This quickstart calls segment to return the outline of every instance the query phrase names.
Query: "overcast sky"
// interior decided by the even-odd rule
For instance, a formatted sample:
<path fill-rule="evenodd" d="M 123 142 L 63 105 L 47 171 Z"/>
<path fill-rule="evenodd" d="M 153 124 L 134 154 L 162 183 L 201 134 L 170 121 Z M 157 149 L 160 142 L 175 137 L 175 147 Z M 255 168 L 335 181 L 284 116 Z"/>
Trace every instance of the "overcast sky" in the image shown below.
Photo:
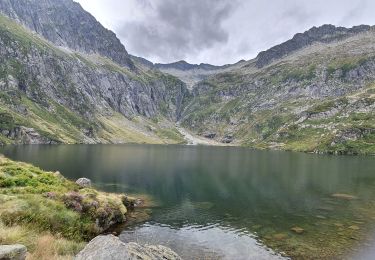
<path fill-rule="evenodd" d="M 75 0 L 94 16 L 106 27 L 114 31 L 125 46 L 129 53 L 146 58 L 154 62 L 161 62 L 166 63 L 184 59 L 191 63 L 209 63 L 217 65 L 235 62 L 242 59 L 250 59 L 256 56 L 258 52 L 264 50 L 291 38 L 295 33 L 302 32 L 312 27 L 328 23 L 347 27 L 362 24 L 375 25 L 375 0 L 211 0 Z"/>

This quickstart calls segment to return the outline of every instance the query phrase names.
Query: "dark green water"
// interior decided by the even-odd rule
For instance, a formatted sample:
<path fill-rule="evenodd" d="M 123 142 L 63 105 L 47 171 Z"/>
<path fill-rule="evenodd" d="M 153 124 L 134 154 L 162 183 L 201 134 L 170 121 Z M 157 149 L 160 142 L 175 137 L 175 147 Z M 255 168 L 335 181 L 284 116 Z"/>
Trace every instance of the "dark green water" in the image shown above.
<path fill-rule="evenodd" d="M 145 223 L 138 224 L 127 229 L 119 236 L 125 241 L 137 241 L 143 243 L 156 243 L 170 246 L 183 256 L 198 259 L 214 259 L 218 258 L 235 259 L 266 259 L 277 258 L 269 247 L 279 252 L 283 251 L 295 257 L 349 255 L 372 242 L 363 236 L 370 232 L 375 218 L 375 157 L 340 157 L 283 152 L 257 151 L 241 148 L 145 145 L 65 145 L 61 146 L 12 146 L 0 148 L 0 152 L 15 160 L 30 162 L 47 170 L 59 170 L 66 178 L 75 179 L 82 177 L 90 178 L 99 188 L 113 192 L 145 193 L 151 195 L 159 206 L 152 208 L 151 219 Z M 350 195 L 357 197 L 351 200 L 332 197 L 337 193 Z M 306 231 L 302 234 L 296 234 L 289 229 L 297 225 Z"/>

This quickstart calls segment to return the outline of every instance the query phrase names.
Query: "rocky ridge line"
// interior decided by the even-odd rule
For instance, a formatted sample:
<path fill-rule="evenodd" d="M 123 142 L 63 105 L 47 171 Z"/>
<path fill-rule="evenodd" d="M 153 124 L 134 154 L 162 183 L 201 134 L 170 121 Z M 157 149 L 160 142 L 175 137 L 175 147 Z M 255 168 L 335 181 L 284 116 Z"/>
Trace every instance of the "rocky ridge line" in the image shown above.
<path fill-rule="evenodd" d="M 271 48 L 258 54 L 256 64 L 257 68 L 261 68 L 269 64 L 273 61 L 281 58 L 298 50 L 310 45 L 314 43 L 329 43 L 335 41 L 342 40 L 360 33 L 366 32 L 374 28 L 370 26 L 366 25 L 355 26 L 351 28 L 339 27 L 333 25 L 327 24 L 319 27 L 314 27 L 303 33 L 299 33 L 295 35 L 292 39 Z"/>

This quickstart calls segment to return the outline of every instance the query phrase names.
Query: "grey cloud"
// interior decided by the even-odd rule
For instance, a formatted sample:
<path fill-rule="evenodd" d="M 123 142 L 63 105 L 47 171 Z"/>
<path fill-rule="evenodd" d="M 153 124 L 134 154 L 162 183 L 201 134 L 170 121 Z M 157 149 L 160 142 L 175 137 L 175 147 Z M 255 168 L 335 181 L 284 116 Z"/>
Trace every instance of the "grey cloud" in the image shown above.
<path fill-rule="evenodd" d="M 351 22 L 355 21 L 357 17 L 361 17 L 363 15 L 364 9 L 365 11 L 368 7 L 366 2 L 360 1 L 362 2 L 356 3 L 356 4 L 349 12 L 345 14 L 345 16 L 341 19 L 340 23 L 344 23 L 349 21 Z"/>
<path fill-rule="evenodd" d="M 134 21 L 129 21 L 125 23 L 117 29 L 117 33 L 124 41 L 128 49 L 136 53 L 140 53 L 147 57 L 155 57 L 162 60 L 169 61 L 186 58 L 190 55 L 195 55 L 201 51 L 211 48 L 217 44 L 223 44 L 227 43 L 229 36 L 229 32 L 223 29 L 222 24 L 230 15 L 236 6 L 238 6 L 236 1 L 230 0 L 194 0 L 186 1 L 164 0 L 153 0 L 148 6 L 143 4 L 142 8 L 149 8 L 144 12 L 148 14 L 147 18 Z"/>
<path fill-rule="evenodd" d="M 355 25 L 364 24 L 375 25 L 375 11 L 375 0 L 289 0 L 105 0 L 76 0 L 83 4 L 97 19 L 116 32 L 130 53 L 149 59 L 155 62 L 172 62 L 178 60 L 185 59 L 189 62 L 197 63 L 204 62 L 218 65 L 228 63 L 233 63 L 241 59 L 252 59 L 260 52 L 289 39 L 296 33 L 305 31 L 312 27 L 328 23 L 340 26 L 350 27 Z"/>
<path fill-rule="evenodd" d="M 375 10 L 375 1 L 371 0 L 360 0 L 356 1 L 342 0 L 317 0 L 313 1 L 307 0 L 280 0 L 270 1 L 250 0 L 245 2 L 242 8 L 238 9 L 230 20 L 231 36 L 236 36 L 240 40 L 229 41 L 228 48 L 232 48 L 236 46 L 238 50 L 242 50 L 237 42 L 247 42 L 250 47 L 239 55 L 235 53 L 231 56 L 226 57 L 232 62 L 242 58 L 249 59 L 253 58 L 261 51 L 283 42 L 291 38 L 295 34 L 309 29 L 314 26 L 318 26 L 329 23 L 339 26 L 345 26 L 349 27 L 360 24 L 368 24 L 373 25 L 375 22 L 375 17 L 371 14 L 370 10 Z M 245 25 L 238 29 L 239 21 L 245 21 Z M 247 33 L 244 33 L 245 29 Z"/>

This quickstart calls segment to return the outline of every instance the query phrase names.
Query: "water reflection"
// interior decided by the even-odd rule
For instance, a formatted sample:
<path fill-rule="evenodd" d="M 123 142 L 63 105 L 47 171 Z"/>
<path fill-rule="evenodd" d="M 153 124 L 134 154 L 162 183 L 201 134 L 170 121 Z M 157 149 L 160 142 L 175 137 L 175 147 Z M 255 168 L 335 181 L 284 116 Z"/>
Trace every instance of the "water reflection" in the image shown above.
<path fill-rule="evenodd" d="M 160 207 L 153 209 L 152 221 L 137 227 L 133 233 L 145 238 L 148 231 L 164 234 L 157 238 L 161 241 L 183 239 L 193 244 L 197 241 L 210 249 L 223 254 L 220 250 L 215 250 L 217 242 L 230 237 L 239 245 L 244 244 L 252 245 L 254 251 L 262 247 L 258 245 L 259 241 L 281 250 L 300 251 L 307 250 L 320 254 L 323 247 L 328 247 L 326 239 L 332 239 L 333 234 L 343 233 L 342 244 L 349 244 L 350 236 L 359 236 L 353 230 L 348 234 L 349 227 L 372 224 L 371 217 L 375 192 L 375 161 L 373 157 L 339 157 L 283 152 L 257 151 L 241 148 L 174 146 L 121 145 L 75 145 L 73 146 L 38 146 L 4 147 L 1 152 L 14 159 L 31 162 L 49 170 L 59 170 L 69 178 L 88 177 L 105 190 L 116 192 L 134 192 L 151 194 L 159 203 Z M 302 236 L 296 237 L 289 229 L 294 226 L 302 226 L 307 232 Z M 358 196 L 356 200 L 338 199 L 330 196 L 336 193 Z M 243 254 L 244 248 L 232 247 L 239 255 Z M 298 244 L 295 249 L 290 247 L 292 243 Z M 233 252 L 227 250 L 227 254 L 232 256 Z M 203 229 L 191 227 L 208 227 Z"/>

